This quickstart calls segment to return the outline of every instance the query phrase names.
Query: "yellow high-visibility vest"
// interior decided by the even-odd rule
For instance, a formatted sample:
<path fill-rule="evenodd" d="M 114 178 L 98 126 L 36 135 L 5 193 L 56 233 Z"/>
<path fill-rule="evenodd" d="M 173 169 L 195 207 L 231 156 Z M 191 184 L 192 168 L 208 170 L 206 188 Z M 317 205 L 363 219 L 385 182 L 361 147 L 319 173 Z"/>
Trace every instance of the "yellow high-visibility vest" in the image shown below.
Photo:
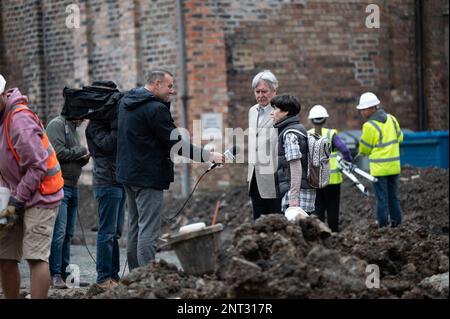
<path fill-rule="evenodd" d="M 359 145 L 359 152 L 363 155 L 369 155 L 370 167 L 370 174 L 373 176 L 383 176 L 396 175 L 400 173 L 401 169 L 399 144 L 403 141 L 403 134 L 397 121 L 394 116 L 388 114 L 388 120 L 384 123 L 374 120 L 370 120 L 363 124 L 362 133 Z"/>
<path fill-rule="evenodd" d="M 342 174 L 338 168 L 337 155 L 337 151 L 332 151 L 330 155 L 330 180 L 329 185 L 332 185 L 341 184 L 343 180 Z M 334 135 L 338 133 L 338 131 L 334 129 L 323 128 L 322 127 L 320 136 L 326 136 L 331 144 L 332 144 L 332 140 L 334 136 Z M 310 133 L 314 133 L 315 129 L 314 128 L 309 130 Z"/>

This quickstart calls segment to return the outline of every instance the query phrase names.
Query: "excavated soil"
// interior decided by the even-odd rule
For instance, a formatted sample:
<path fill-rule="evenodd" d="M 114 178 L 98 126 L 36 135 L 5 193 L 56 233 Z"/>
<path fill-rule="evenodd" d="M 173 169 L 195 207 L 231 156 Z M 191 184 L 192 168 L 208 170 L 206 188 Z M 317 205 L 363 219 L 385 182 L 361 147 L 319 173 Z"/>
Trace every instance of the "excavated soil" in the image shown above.
<path fill-rule="evenodd" d="M 237 188 L 224 192 L 197 193 L 188 204 L 183 214 L 170 221 L 167 219 L 177 212 L 183 201 L 169 196 L 165 197 L 163 233 L 172 233 L 185 224 L 201 221 L 211 224 L 216 203 L 220 202 L 218 221 L 224 225 L 216 272 L 209 275 L 192 276 L 163 261 L 151 263 L 147 266 L 133 270 L 123 279 L 118 287 L 104 292 L 93 284 L 85 293 L 56 295 L 51 297 L 58 298 L 286 298 L 448 298 L 449 273 L 449 217 L 448 170 L 432 168 L 428 169 L 403 168 L 399 184 L 399 196 L 403 214 L 403 223 L 399 227 L 378 229 L 375 220 L 374 199 L 365 197 L 347 181 L 342 185 L 340 233 L 331 233 L 326 225 L 313 216 L 290 223 L 283 215 L 264 216 L 253 223 L 250 203 L 245 187 Z M 370 185 L 361 179 L 370 189 Z"/>
<path fill-rule="evenodd" d="M 218 270 L 211 275 L 191 276 L 164 262 L 154 263 L 131 272 L 117 288 L 104 292 L 92 287 L 84 297 L 89 298 L 448 298 L 449 240 L 449 221 L 448 170 L 404 168 L 401 175 L 399 193 L 403 215 L 403 224 L 396 228 L 378 228 L 375 222 L 374 197 L 367 198 L 347 182 L 342 186 L 341 223 L 341 232 L 333 233 L 315 217 L 289 222 L 281 215 L 264 216 L 253 223 L 251 216 L 251 206 L 245 188 L 236 188 L 228 192 L 198 194 L 191 200 L 183 214 L 164 226 L 163 231 L 174 232 L 183 224 L 202 221 L 210 225 L 217 200 L 221 203 L 218 221 L 225 226 L 221 248 L 218 258 Z M 182 204 L 182 200 L 168 199 L 164 211 L 165 217 L 172 216 Z M 374 277 L 379 270 L 379 278 Z"/>

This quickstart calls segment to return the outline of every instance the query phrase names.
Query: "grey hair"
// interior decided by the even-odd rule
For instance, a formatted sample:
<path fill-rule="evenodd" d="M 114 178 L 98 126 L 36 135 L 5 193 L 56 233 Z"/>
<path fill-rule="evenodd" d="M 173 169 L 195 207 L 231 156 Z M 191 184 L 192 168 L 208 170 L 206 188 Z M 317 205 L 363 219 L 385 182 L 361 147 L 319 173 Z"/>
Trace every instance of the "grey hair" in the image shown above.
<path fill-rule="evenodd" d="M 274 74 L 269 70 L 264 70 L 256 75 L 253 79 L 252 84 L 252 88 L 255 89 L 258 84 L 259 84 L 261 80 L 263 80 L 269 84 L 274 90 L 277 90 L 278 86 L 278 81 Z"/>
<path fill-rule="evenodd" d="M 168 71 L 163 69 L 152 69 L 154 70 L 149 71 L 147 75 L 147 81 L 146 79 L 147 84 L 151 84 L 155 82 L 156 80 L 160 80 L 163 81 L 166 74 L 172 77 L 174 76 Z"/>

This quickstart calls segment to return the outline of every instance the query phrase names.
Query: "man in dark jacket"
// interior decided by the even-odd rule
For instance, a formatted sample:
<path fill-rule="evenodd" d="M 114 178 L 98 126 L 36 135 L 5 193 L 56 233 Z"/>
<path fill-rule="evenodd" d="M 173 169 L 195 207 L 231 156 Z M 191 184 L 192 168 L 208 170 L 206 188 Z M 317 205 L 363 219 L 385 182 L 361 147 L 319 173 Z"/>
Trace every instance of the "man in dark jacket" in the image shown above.
<path fill-rule="evenodd" d="M 134 89 L 126 93 L 119 103 L 117 166 L 117 180 L 124 184 L 127 195 L 127 201 L 129 213 L 129 227 L 127 243 L 127 250 L 128 262 L 130 270 L 145 265 L 155 258 L 157 240 L 160 235 L 160 211 L 163 199 L 163 190 L 168 189 L 170 184 L 174 179 L 173 163 L 171 159 L 172 146 L 183 144 L 178 154 L 202 162 L 208 161 L 221 163 L 225 160 L 222 154 L 202 149 L 182 140 L 173 121 L 170 111 L 170 98 L 174 93 L 174 80 L 172 74 L 164 70 L 154 70 L 149 73 L 146 87 Z"/>
<path fill-rule="evenodd" d="M 60 164 L 64 181 L 64 197 L 59 208 L 54 230 L 49 261 L 50 271 L 52 278 L 51 284 L 53 288 L 61 289 L 66 288 L 65 278 L 67 277 L 66 269 L 70 262 L 70 248 L 71 240 L 73 236 L 77 219 L 79 191 L 77 184 L 81 173 L 82 167 L 88 163 L 90 157 L 87 148 L 81 145 L 79 135 L 76 128 L 81 125 L 82 120 L 69 120 L 64 116 L 60 115 L 52 120 L 48 125 L 46 130 L 50 141 L 56 152 L 57 157 Z"/>
<path fill-rule="evenodd" d="M 94 160 L 93 180 L 94 190 L 94 195 L 98 202 L 99 226 L 97 236 L 97 257 L 96 261 L 97 279 L 97 283 L 100 288 L 107 289 L 112 288 L 118 285 L 120 269 L 120 254 L 118 241 L 121 236 L 124 220 L 124 207 L 126 196 L 123 186 L 117 182 L 115 177 L 116 165 L 117 133 L 117 121 L 116 110 L 110 112 L 111 116 L 110 118 L 91 120 L 86 130 L 86 134 L 89 150 Z"/>

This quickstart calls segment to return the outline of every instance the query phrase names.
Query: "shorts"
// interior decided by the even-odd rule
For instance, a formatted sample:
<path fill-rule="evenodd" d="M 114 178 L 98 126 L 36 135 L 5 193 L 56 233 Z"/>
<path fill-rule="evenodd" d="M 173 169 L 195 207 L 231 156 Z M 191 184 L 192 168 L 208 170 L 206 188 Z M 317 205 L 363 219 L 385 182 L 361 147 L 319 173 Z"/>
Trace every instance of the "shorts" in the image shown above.
<path fill-rule="evenodd" d="M 13 260 L 19 261 L 23 258 L 26 260 L 38 260 L 47 262 L 50 254 L 53 232 L 58 208 L 49 209 L 33 207 L 26 210 L 23 218 L 20 218 L 17 224 L 10 230 L 0 230 L 0 259 Z"/>

